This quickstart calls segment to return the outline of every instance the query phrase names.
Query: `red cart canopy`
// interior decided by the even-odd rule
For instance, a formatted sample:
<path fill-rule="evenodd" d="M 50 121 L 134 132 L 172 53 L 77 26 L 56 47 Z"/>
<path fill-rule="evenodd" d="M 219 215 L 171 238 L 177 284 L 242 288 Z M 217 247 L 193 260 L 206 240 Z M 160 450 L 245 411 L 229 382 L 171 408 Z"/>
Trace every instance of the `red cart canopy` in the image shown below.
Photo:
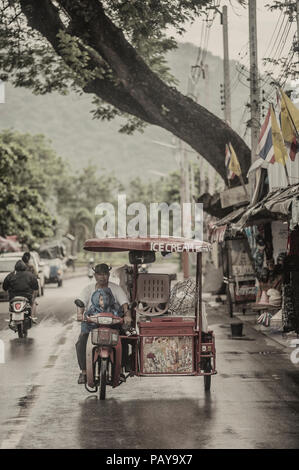
<path fill-rule="evenodd" d="M 136 250 L 139 251 L 172 252 L 192 252 L 196 253 L 210 250 L 211 246 L 209 243 L 202 241 L 191 239 L 172 237 L 128 237 L 126 238 L 114 238 L 92 239 L 87 240 L 84 245 L 84 250 L 95 252 L 115 252 Z"/>

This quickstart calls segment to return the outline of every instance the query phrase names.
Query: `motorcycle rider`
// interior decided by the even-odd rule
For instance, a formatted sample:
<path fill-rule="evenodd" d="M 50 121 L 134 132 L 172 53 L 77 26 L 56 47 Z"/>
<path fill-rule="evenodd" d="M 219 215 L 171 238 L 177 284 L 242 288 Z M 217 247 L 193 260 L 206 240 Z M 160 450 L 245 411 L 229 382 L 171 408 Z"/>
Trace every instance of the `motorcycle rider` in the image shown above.
<path fill-rule="evenodd" d="M 91 308 L 91 300 L 92 296 L 96 290 L 101 289 L 110 288 L 116 303 L 121 307 L 124 313 L 124 322 L 126 326 L 130 325 L 132 321 L 131 315 L 128 304 L 129 304 L 126 294 L 121 287 L 116 284 L 109 281 L 110 269 L 107 264 L 103 263 L 95 266 L 93 270 L 96 283 L 97 284 L 91 283 L 86 286 L 80 294 L 79 299 L 84 303 L 85 307 L 81 309 L 81 314 L 82 318 L 85 310 Z M 76 346 L 77 357 L 79 366 L 81 370 L 78 380 L 78 384 L 82 384 L 86 383 L 86 348 L 89 332 L 86 332 L 85 323 L 81 323 L 81 331 Z"/>
<path fill-rule="evenodd" d="M 22 257 L 22 261 L 25 263 L 27 270 L 31 272 L 37 277 L 38 277 L 38 273 L 37 273 L 36 269 L 32 263 L 30 263 L 31 256 L 30 252 L 25 252 Z"/>
<path fill-rule="evenodd" d="M 32 272 L 28 271 L 25 263 L 21 260 L 18 260 L 15 266 L 15 271 L 8 274 L 3 282 L 3 290 L 8 291 L 9 297 L 10 302 L 14 297 L 19 296 L 25 297 L 28 299 L 32 309 L 31 316 L 33 317 L 35 314 L 36 305 L 35 303 L 35 299 L 38 293 L 38 282 L 36 276 Z"/>

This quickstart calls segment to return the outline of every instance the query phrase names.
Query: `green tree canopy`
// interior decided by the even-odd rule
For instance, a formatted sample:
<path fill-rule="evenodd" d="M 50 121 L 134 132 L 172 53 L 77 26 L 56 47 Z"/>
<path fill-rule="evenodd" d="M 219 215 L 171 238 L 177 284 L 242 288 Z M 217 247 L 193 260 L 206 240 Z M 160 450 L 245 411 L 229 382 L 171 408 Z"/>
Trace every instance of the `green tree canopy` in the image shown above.
<path fill-rule="evenodd" d="M 54 219 L 50 214 L 39 192 L 31 186 L 31 182 L 35 181 L 35 176 L 32 167 L 32 156 L 29 150 L 25 145 L 20 143 L 19 136 L 11 132 L 4 132 L 0 134 L 0 171 L 1 175 L 0 188 L 0 232 L 1 236 L 12 235 L 17 235 L 20 241 L 29 245 L 45 237 L 49 237 L 53 235 L 53 227 Z"/>

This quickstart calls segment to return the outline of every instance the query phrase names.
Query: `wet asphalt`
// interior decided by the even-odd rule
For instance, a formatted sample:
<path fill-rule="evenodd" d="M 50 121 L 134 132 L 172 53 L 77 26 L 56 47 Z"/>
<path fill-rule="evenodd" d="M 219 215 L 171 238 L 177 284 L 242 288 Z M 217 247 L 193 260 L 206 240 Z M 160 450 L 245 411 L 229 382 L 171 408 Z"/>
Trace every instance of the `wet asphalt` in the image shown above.
<path fill-rule="evenodd" d="M 64 287 L 48 286 L 44 297 L 40 298 L 38 309 L 40 323 L 31 329 L 27 339 L 18 339 L 5 325 L 7 302 L 0 302 L 0 337 L 5 347 L 5 363 L 0 365 L 0 448 L 39 449 L 90 449 L 260 449 L 299 448 L 299 366 L 291 363 L 289 350 L 245 324 L 244 339 L 232 339 L 230 335 L 230 321 L 223 306 L 208 309 L 209 324 L 216 334 L 217 360 L 218 374 L 212 378 L 211 393 L 204 392 L 203 377 L 129 378 L 126 383 L 115 389 L 108 388 L 106 402 L 99 401 L 96 395 L 88 394 L 83 386 L 77 385 L 78 369 L 74 347 L 80 328 L 75 319 L 75 310 L 72 300 L 88 282 L 87 278 L 77 278 L 64 281 Z"/>

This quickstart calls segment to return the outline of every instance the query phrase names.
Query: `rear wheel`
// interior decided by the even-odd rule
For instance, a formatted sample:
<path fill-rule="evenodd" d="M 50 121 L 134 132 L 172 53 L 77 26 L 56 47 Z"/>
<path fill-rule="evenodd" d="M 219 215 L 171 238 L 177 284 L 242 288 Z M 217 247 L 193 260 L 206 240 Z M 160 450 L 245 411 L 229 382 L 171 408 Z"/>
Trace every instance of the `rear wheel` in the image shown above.
<path fill-rule="evenodd" d="M 100 400 L 105 400 L 106 396 L 107 375 L 107 371 L 108 359 L 101 359 L 100 372 Z"/>
<path fill-rule="evenodd" d="M 24 323 L 22 323 L 17 325 L 18 337 L 21 338 L 26 338 L 27 336 L 27 330 L 24 325 Z"/>

